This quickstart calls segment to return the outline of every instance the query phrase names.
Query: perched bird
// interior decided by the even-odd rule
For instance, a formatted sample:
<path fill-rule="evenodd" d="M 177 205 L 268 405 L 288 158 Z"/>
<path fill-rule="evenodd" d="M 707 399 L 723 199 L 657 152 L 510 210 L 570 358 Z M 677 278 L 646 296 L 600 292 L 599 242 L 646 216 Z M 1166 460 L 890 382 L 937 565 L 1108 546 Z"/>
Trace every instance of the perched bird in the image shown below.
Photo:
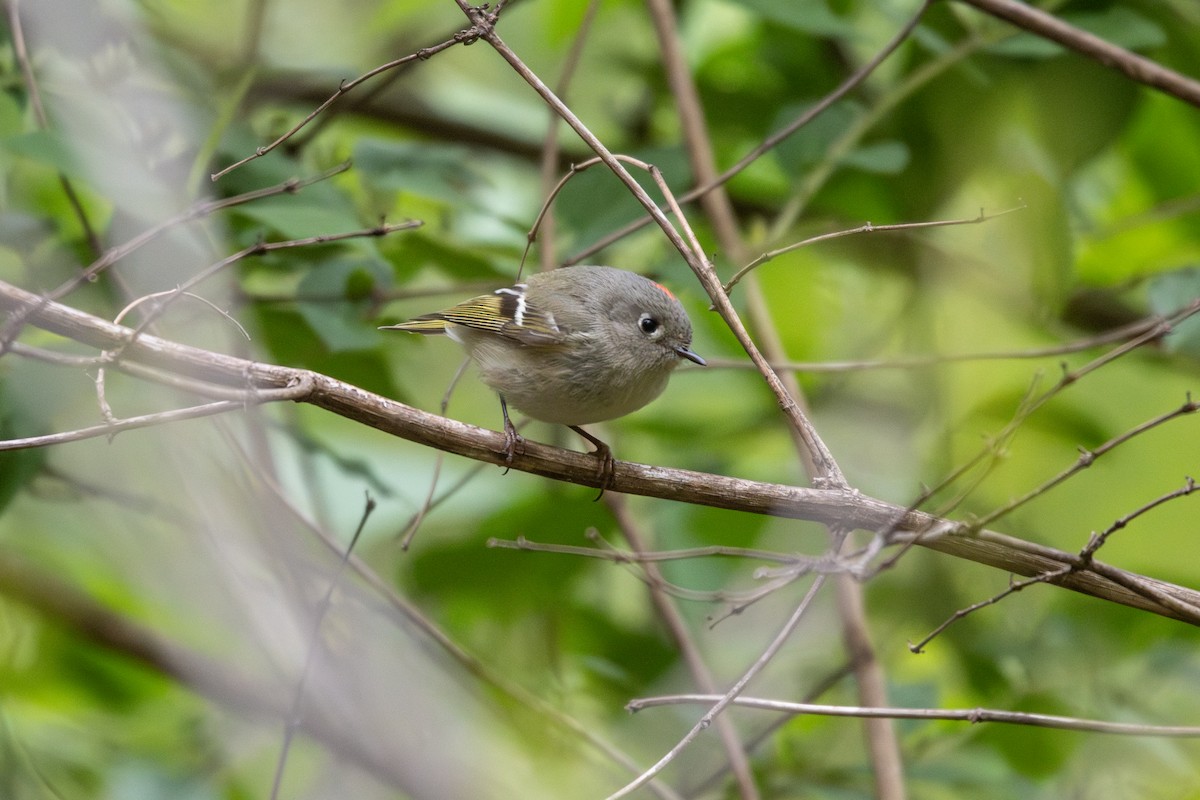
<path fill-rule="evenodd" d="M 610 447 L 579 426 L 624 416 L 648 404 L 664 390 L 670 375 L 683 358 L 703 366 L 706 361 L 691 350 L 692 323 L 678 300 L 664 286 L 631 272 L 605 266 L 573 266 L 535 274 L 525 282 L 470 299 L 452 307 L 381 329 L 427 334 L 445 334 L 463 346 L 468 356 L 478 365 L 482 380 L 500 395 L 506 440 L 506 461 L 510 464 L 522 441 L 508 416 L 507 403 L 537 420 L 566 425 L 593 444 L 601 465 L 602 488 L 610 481 L 613 467 Z"/>

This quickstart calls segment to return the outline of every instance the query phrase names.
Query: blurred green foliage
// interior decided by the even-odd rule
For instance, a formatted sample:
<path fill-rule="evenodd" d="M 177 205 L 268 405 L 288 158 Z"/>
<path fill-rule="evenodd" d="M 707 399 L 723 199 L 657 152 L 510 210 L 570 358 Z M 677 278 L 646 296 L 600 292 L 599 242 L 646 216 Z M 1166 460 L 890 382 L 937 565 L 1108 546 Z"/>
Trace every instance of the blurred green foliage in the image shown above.
<path fill-rule="evenodd" d="M 97 257 L 60 179 L 68 178 L 99 241 L 112 248 L 194 204 L 352 165 L 332 178 L 183 225 L 169 245 L 140 251 L 63 301 L 111 320 L 133 296 L 173 289 L 208 265 L 255 243 L 337 234 L 412 218 L 418 229 L 276 251 L 240 262 L 195 289 L 249 330 L 249 343 L 209 306 L 177 301 L 156 324 L 169 338 L 322 373 L 435 412 L 461 361 L 451 342 L 382 333 L 376 328 L 514 279 L 544 196 L 586 149 L 559 125 L 557 166 L 547 184 L 539 164 L 550 118 L 529 87 L 483 42 L 411 63 L 352 92 L 284 146 L 211 184 L 205 177 L 284 133 L 353 75 L 448 38 L 465 25 L 453 3 L 145 0 L 124 5 L 41 0 L 25 31 L 51 127 L 39 124 L 8 27 L 0 60 L 0 279 L 47 292 Z M 934 3 L 914 34 L 863 86 L 731 180 L 728 189 L 753 254 L 843 228 L 1002 214 L 975 224 L 843 237 L 776 256 L 732 296 L 743 314 L 756 291 L 790 359 L 811 363 L 1004 353 L 1006 357 L 798 374 L 814 420 L 855 488 L 903 505 L 983 448 L 1037 394 L 1112 345 L 1025 359 L 1028 351 L 1080 340 L 1150 314 L 1169 315 L 1200 296 L 1200 110 L 959 4 Z M 585 530 L 623 548 L 619 526 L 589 490 L 446 459 L 437 495 L 466 480 L 428 515 L 408 553 L 395 540 L 430 488 L 435 454 L 312 409 L 266 407 L 227 427 L 197 423 L 0 456 L 0 553 L 32 581 L 51 573 L 154 632 L 286 688 L 294 686 L 306 624 L 261 621 L 279 595 L 311 608 L 332 568 L 304 519 L 347 542 L 368 491 L 380 501 L 357 554 L 478 662 L 457 660 L 427 637 L 416 650 L 448 664 L 437 674 L 497 717 L 462 712 L 463 731 L 434 749 L 478 754 L 470 775 L 503 776 L 486 796 L 603 796 L 627 779 L 530 696 L 650 765 L 698 718 L 694 707 L 623 713 L 627 698 L 695 688 L 634 567 L 601 560 L 484 547 L 488 537 L 586 547 Z M 1169 725 L 1200 721 L 1197 633 L 1186 625 L 1042 585 L 956 623 L 917 657 L 905 649 L 958 610 L 1006 588 L 1004 573 L 916 551 L 865 587 L 877 648 L 897 705 L 997 708 Z M 37 603 L 17 580 L 0 586 L 0 797 L 265 798 L 282 736 L 278 722 L 249 721 L 105 646 Z M 878 50 L 916 8 L 916 2 L 691 0 L 678 4 L 684 51 L 699 86 L 718 167 L 726 167 L 818 100 Z M 794 484 L 805 480 L 774 402 L 662 233 L 648 227 L 585 259 L 652 273 L 675 289 L 695 320 L 697 353 L 739 366 L 680 371 L 661 400 L 602 431 L 619 458 Z M 913 798 L 1199 798 L 1200 745 L 1183 740 L 1132 740 L 1034 728 L 907 722 L 898 726 Z M 1164 340 L 1103 367 L 1040 408 L 984 461 L 984 474 L 953 515 L 985 514 L 1072 465 L 1078 454 L 1181 404 L 1196 387 L 1198 324 L 1192 318 Z M 658 47 L 642 3 L 601 3 L 562 97 L 611 149 L 655 163 L 678 192 L 693 180 Z M 1197 473 L 1198 423 L 1188 415 L 1135 439 L 992 527 L 1066 551 Z M 758 562 L 702 557 L 662 565 L 671 584 L 710 595 L 680 607 L 721 687 L 751 664 L 801 593 L 792 586 L 728 619 L 716 593 L 753 589 Z M 765 797 L 872 797 L 868 756 L 853 720 L 793 718 L 750 754 Z M 1051 3 L 1060 18 L 1186 74 L 1200 75 L 1200 12 L 1186 0 Z M 819 526 L 631 498 L 630 510 L 655 550 L 724 545 L 819 555 L 825 543 Z M 33 367 L 12 351 L 0 358 L 0 439 L 97 425 L 95 369 Z M 598 166 L 568 182 L 531 251 L 560 263 L 641 214 L 636 202 Z M 1199 587 L 1194 498 L 1170 503 L 1113 536 L 1100 558 L 1163 580 Z M 585 4 L 514 2 L 498 31 L 542 79 L 555 86 L 583 21 Z M 797 700 L 843 663 L 835 612 L 827 598 L 752 693 Z M 339 754 L 303 743 L 292 752 L 284 797 L 454 796 L 333 773 Z M 382 742 L 424 731 L 424 718 L 343 671 L 329 693 L 383 717 Z M 164 409 L 196 400 L 113 375 L 107 395 L 119 416 Z M 498 429 L 496 398 L 468 372 L 450 400 L 449 416 Z M 368 638 L 389 666 L 396 641 L 332 617 L 322 629 L 323 648 L 351 653 Z M 724 756 L 704 739 L 665 778 L 684 788 L 700 785 Z M 724 278 L 737 269 L 696 206 L 689 217 Z M 22 344 L 93 354 L 29 327 Z M 774 720 L 758 712 L 733 714 L 747 740 Z M 535 423 L 526 436 L 575 448 L 566 432 Z M 736 797 L 721 773 L 693 796 Z M 857 704 L 846 679 L 820 699 Z M 424 690 L 413 672 L 388 678 Z"/>

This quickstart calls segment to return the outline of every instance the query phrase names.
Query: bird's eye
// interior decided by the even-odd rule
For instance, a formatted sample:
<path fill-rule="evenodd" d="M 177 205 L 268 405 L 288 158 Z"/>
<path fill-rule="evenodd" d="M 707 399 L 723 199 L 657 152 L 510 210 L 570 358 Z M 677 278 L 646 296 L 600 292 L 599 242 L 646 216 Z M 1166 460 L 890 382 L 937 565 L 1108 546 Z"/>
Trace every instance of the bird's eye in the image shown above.
<path fill-rule="evenodd" d="M 660 325 L 659 321 L 648 314 L 644 314 L 639 318 L 638 325 L 643 334 L 652 335 L 659 329 Z"/>

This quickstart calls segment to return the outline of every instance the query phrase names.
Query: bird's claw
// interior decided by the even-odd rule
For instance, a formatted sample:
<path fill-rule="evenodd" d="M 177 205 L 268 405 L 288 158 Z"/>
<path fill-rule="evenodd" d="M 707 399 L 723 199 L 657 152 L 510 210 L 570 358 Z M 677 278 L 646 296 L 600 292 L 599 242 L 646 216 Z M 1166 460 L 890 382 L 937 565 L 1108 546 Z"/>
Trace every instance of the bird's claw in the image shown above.
<path fill-rule="evenodd" d="M 525 440 L 517 431 L 515 427 L 506 419 L 506 423 L 504 432 L 505 442 L 505 446 L 503 451 L 505 458 L 505 474 L 511 469 L 514 458 L 519 453 L 524 455 L 525 449 Z"/>

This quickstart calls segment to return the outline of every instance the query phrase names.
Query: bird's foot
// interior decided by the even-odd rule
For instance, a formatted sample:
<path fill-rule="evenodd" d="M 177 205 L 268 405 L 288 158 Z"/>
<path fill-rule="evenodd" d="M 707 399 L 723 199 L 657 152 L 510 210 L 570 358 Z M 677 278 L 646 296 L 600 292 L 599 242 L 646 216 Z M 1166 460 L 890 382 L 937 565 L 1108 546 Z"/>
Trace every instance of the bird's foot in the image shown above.
<path fill-rule="evenodd" d="M 615 461 L 612 455 L 611 448 L 604 442 L 593 436 L 578 426 L 567 426 L 595 446 L 595 450 L 591 453 L 600 460 L 597 476 L 599 483 L 599 492 L 593 501 L 599 501 L 611 485 L 615 476 Z"/>
<path fill-rule="evenodd" d="M 505 457 L 505 474 L 510 470 L 515 456 L 519 453 L 524 455 L 525 449 L 525 440 L 518 432 L 506 416 L 504 429 L 505 445 L 503 452 Z"/>

